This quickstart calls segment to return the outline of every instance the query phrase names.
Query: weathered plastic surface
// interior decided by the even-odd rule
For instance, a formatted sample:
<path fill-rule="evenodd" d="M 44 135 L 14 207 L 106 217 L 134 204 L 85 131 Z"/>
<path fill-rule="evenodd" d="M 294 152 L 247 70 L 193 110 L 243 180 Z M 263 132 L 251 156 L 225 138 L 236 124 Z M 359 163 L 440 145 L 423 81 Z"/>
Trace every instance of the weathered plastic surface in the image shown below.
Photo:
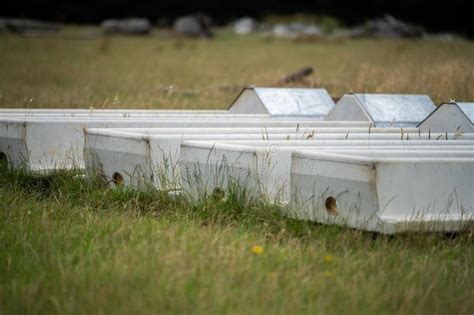
<path fill-rule="evenodd" d="M 375 140 L 373 144 L 366 146 L 360 145 L 360 141 L 306 141 L 306 146 L 302 145 L 301 141 L 290 141 L 294 145 L 280 146 L 255 145 L 253 148 L 250 143 L 243 143 L 235 144 L 236 140 L 223 143 L 192 141 L 181 144 L 180 164 L 184 188 L 196 194 L 212 191 L 216 187 L 225 188 L 230 178 L 238 183 L 240 187 L 246 187 L 253 196 L 265 196 L 271 201 L 288 202 L 290 195 L 290 179 L 291 155 L 293 151 L 302 149 L 319 152 L 349 152 L 357 155 L 378 154 L 378 156 L 422 156 L 440 157 L 444 156 L 469 157 L 474 157 L 473 147 L 474 141 L 461 141 L 454 151 L 450 149 L 452 141 L 442 142 L 449 145 L 436 145 L 434 141 L 392 141 L 390 146 L 382 142 Z"/>
<path fill-rule="evenodd" d="M 104 128 L 116 126 L 156 126 L 155 122 L 149 121 L 140 121 L 140 123 L 112 121 L 107 122 L 74 120 L 76 121 L 29 121 L 25 122 L 19 121 L 4 121 L 0 122 L 0 152 L 4 152 L 10 163 L 14 166 L 18 167 L 22 166 L 34 170 L 42 170 L 65 169 L 75 167 L 84 168 L 83 153 L 83 130 L 85 126 L 103 127 Z"/>
<path fill-rule="evenodd" d="M 281 140 L 221 140 L 223 141 L 214 140 L 213 143 L 223 143 L 239 145 L 258 146 L 262 146 L 275 149 L 287 146 L 322 146 L 343 145 L 368 146 L 366 147 L 375 146 L 391 146 L 395 145 L 402 146 L 436 145 L 444 146 L 459 145 L 471 145 L 473 140 L 462 140 L 458 138 L 457 140 L 445 140 L 441 138 L 438 140 L 420 140 L 412 141 L 413 137 L 408 140 L 392 139 L 369 139 L 347 140 L 329 140 L 317 139 L 317 141 L 299 140 L 291 140 L 293 141 Z M 472 137 L 472 134 L 464 134 L 463 137 Z"/>
<path fill-rule="evenodd" d="M 473 124 L 474 118 L 474 103 L 443 103 L 425 119 L 419 124 L 418 128 L 423 132 L 447 132 L 470 133 L 474 132 L 474 128 Z"/>
<path fill-rule="evenodd" d="M 194 122 L 205 124 L 207 123 L 211 126 L 222 124 L 222 127 L 227 127 L 226 123 L 235 121 L 239 123 L 244 127 L 256 127 L 261 126 L 262 122 L 270 122 L 277 127 L 304 127 L 308 126 L 317 127 L 360 127 L 369 128 L 370 123 L 361 121 L 319 121 L 308 118 L 306 119 L 298 117 L 292 118 L 277 118 L 264 115 L 248 115 L 234 114 L 215 117 L 215 115 L 196 115 L 182 115 L 176 116 L 172 115 L 140 116 L 135 117 L 123 116 L 118 117 L 113 115 L 104 117 L 102 116 L 81 116 L 77 117 L 73 116 L 51 116 L 45 117 L 39 116 L 17 117 L 0 117 L 0 123 L 11 121 L 22 122 L 47 122 L 92 121 L 108 122 L 115 121 L 136 121 L 157 120 L 157 128 L 169 128 L 174 125 L 166 124 L 167 121 L 175 123 L 181 120 L 183 127 L 188 127 L 187 124 L 192 128 Z"/>
<path fill-rule="evenodd" d="M 292 200 L 289 215 L 298 218 L 329 224 L 335 224 L 384 233 L 395 233 L 409 231 L 458 231 L 466 229 L 473 221 L 474 216 L 472 186 L 474 175 L 474 157 L 427 157 L 425 153 L 419 155 L 410 153 L 410 156 L 369 155 L 365 157 L 328 153 L 302 151 L 293 153 L 291 172 L 291 190 Z"/>
<path fill-rule="evenodd" d="M 324 119 L 325 117 L 334 106 L 334 102 L 328 93 L 325 89 L 293 88 L 264 88 L 250 87 L 244 89 L 230 107 L 229 111 L 233 113 L 257 113 L 268 114 L 272 116 L 310 116 L 314 119 Z"/>
<path fill-rule="evenodd" d="M 72 109 L 62 108 L 0 108 L 0 114 L 5 113 L 126 113 L 130 112 L 137 113 L 218 113 L 229 112 L 226 110 L 218 110 L 196 109 L 117 109 L 83 108 L 76 108 Z"/>
<path fill-rule="evenodd" d="M 319 122 L 295 120 L 278 120 L 270 118 L 254 118 L 236 115 L 230 115 L 219 118 L 209 117 L 205 118 L 199 117 L 164 118 L 160 117 L 151 118 L 147 117 L 57 117 L 53 118 L 31 117 L 0 119 L 0 151 L 6 154 L 10 162 L 16 166 L 22 165 L 35 170 L 48 170 L 61 168 L 84 167 L 83 150 L 83 129 L 87 127 L 97 127 L 104 128 L 119 127 L 126 128 L 131 127 L 135 128 L 158 127 L 166 128 L 235 127 L 250 127 L 259 128 L 272 127 L 301 128 L 319 126 L 344 126 L 367 127 L 367 123 L 355 122 Z"/>
<path fill-rule="evenodd" d="M 0 114 L 0 121 L 13 119 L 16 120 L 26 120 L 30 121 L 37 120 L 65 120 L 76 119 L 99 120 L 122 119 L 126 120 L 135 119 L 158 119 L 162 120 L 167 119 L 173 119 L 175 120 L 180 118 L 185 119 L 229 119 L 233 118 L 242 119 L 258 119 L 267 120 L 272 119 L 269 115 L 263 114 L 238 114 L 240 115 L 225 113 L 196 113 L 191 113 L 122 113 L 124 114 L 118 113 L 68 113 L 64 114 L 60 113 L 55 113 L 49 114 L 43 113 L 7 114 Z M 278 120 L 277 118 L 273 118 L 273 120 Z M 308 120 L 303 118 L 302 120 Z"/>
<path fill-rule="evenodd" d="M 117 128 L 88 128 L 87 132 L 95 134 L 106 134 L 119 137 L 123 134 L 132 134 L 151 139 L 169 139 L 174 138 L 184 140 L 205 140 L 211 138 L 216 141 L 227 140 L 238 140 L 242 139 L 249 140 L 418 140 L 474 140 L 474 134 L 468 133 L 435 133 L 401 132 L 395 129 L 388 133 L 383 133 L 384 129 L 375 129 L 375 132 L 371 133 L 362 132 L 364 128 L 355 128 L 354 130 L 349 128 L 314 128 L 310 127 L 302 128 L 274 128 L 271 127 L 267 128 L 155 128 L 151 129 Z"/>
<path fill-rule="evenodd" d="M 99 129 L 87 128 L 86 133 L 86 140 L 85 149 L 90 153 L 85 156 L 91 161 L 88 165 L 105 176 L 107 179 L 111 179 L 115 173 L 121 174 L 126 185 L 137 185 L 145 180 L 155 185 L 161 186 L 161 179 L 165 174 L 168 180 L 176 178 L 175 166 L 179 158 L 181 142 L 193 140 L 199 141 L 210 141 L 214 143 L 231 142 L 238 142 L 248 145 L 252 145 L 271 146 L 271 150 L 294 143 L 318 142 L 323 140 L 334 141 L 366 140 L 370 139 L 389 140 L 412 139 L 416 142 L 424 142 L 423 139 L 428 139 L 428 135 L 421 134 L 395 133 L 384 134 L 378 133 L 352 133 L 346 128 L 335 128 L 336 134 L 307 132 L 307 129 L 289 129 L 287 133 L 273 133 L 283 128 L 269 128 L 264 130 L 257 128 L 249 128 L 256 131 L 252 134 L 244 128 L 229 128 L 218 133 L 209 128 L 196 129 L 192 128 L 178 129 L 164 129 L 167 133 L 163 134 L 156 133 L 161 129 L 154 129 L 155 133 L 145 134 L 142 128 L 137 134 L 127 129 Z M 433 134 L 433 137 L 444 137 L 453 138 L 453 134 Z M 461 137 L 474 139 L 474 135 L 462 135 Z M 175 130 L 175 134 L 168 133 Z M 210 130 L 209 134 L 203 133 Z"/>
<path fill-rule="evenodd" d="M 114 173 L 120 173 L 126 185 L 137 185 L 145 180 L 161 186 L 160 175 L 166 175 L 169 179 L 176 178 L 173 166 L 178 162 L 181 142 L 188 140 L 207 140 L 218 141 L 241 140 L 245 142 L 250 141 L 263 140 L 267 141 L 272 140 L 288 141 L 297 139 L 304 140 L 312 140 L 315 134 L 312 130 L 319 130 L 309 126 L 305 128 L 200 128 L 162 128 L 146 129 L 116 128 L 106 129 L 86 128 L 85 133 L 86 137 L 85 141 L 86 159 L 90 160 L 88 164 L 89 168 L 94 169 L 102 174 L 108 179 L 112 178 Z M 346 139 L 349 128 L 334 128 L 335 131 L 341 131 L 338 135 L 323 133 L 317 135 L 317 138 Z M 400 136 L 394 132 L 392 137 L 397 140 Z M 356 133 L 361 138 L 365 138 L 364 134 Z M 382 134 L 374 133 L 374 137 Z"/>
<path fill-rule="evenodd" d="M 109 131 L 113 131 L 130 133 L 144 135 L 155 135 L 178 134 L 231 134 L 235 133 L 240 134 L 260 134 L 264 135 L 269 134 L 286 134 L 297 133 L 306 136 L 312 136 L 316 134 L 340 133 L 349 134 L 360 133 L 373 134 L 383 133 L 392 134 L 398 134 L 404 137 L 404 139 L 407 133 L 414 134 L 418 133 L 418 128 L 379 128 L 357 127 L 342 127 L 340 124 L 335 127 L 331 127 L 328 125 L 321 125 L 320 122 L 315 122 L 313 126 L 300 127 L 300 126 L 290 128 L 286 127 L 268 127 L 254 128 L 250 127 L 238 128 L 223 127 L 207 128 L 109 128 Z"/>
<path fill-rule="evenodd" d="M 9 118 L 20 119 L 24 117 L 39 118 L 46 118 L 57 119 L 74 117 L 85 118 L 137 118 L 143 118 L 147 119 L 156 118 L 168 118 L 172 119 L 181 118 L 224 118 L 236 115 L 228 112 L 214 113 L 157 113 L 130 112 L 102 113 L 91 112 L 65 113 L 56 112 L 58 113 L 23 113 L 19 114 L 15 113 L 0 113 L 0 119 L 5 118 Z M 270 116 L 266 114 L 240 114 L 241 118 L 247 117 L 252 118 L 269 118 Z"/>
<path fill-rule="evenodd" d="M 337 103 L 327 116 L 326 120 L 335 121 L 353 120 L 368 121 L 377 127 L 385 127 L 389 126 L 398 127 L 415 127 L 437 108 L 429 97 L 425 95 L 409 95 L 387 94 L 345 94 Z"/>
<path fill-rule="evenodd" d="M 51 117 L 58 116 L 62 117 L 69 116 L 146 116 L 179 115 L 221 115 L 232 114 L 227 110 L 157 110 L 149 109 L 151 110 L 129 109 L 30 109 L 2 108 L 0 111 L 0 119 L 13 116 L 21 117 L 46 116 Z"/>

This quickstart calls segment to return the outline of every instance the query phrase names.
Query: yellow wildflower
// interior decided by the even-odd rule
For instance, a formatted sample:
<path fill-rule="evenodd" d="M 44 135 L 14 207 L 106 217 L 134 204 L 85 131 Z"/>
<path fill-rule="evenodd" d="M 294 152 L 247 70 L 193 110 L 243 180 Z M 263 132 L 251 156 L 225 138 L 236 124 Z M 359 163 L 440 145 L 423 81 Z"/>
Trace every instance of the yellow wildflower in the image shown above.
<path fill-rule="evenodd" d="M 331 263 L 333 261 L 334 257 L 331 255 L 325 255 L 324 257 L 324 261 L 327 263 Z"/>
<path fill-rule="evenodd" d="M 252 252 L 257 255 L 262 254 L 264 250 L 262 246 L 257 245 L 253 245 L 251 249 Z"/>

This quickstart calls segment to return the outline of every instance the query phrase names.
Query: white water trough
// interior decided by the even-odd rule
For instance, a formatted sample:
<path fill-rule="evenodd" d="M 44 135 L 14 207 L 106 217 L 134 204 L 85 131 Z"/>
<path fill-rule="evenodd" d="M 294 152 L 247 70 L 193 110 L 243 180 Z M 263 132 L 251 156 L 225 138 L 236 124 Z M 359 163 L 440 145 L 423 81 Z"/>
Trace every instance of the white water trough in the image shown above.
<path fill-rule="evenodd" d="M 313 126 L 287 128 L 283 127 L 239 128 L 134 128 L 118 128 L 104 129 L 86 128 L 85 133 L 85 142 L 86 160 L 90 161 L 88 169 L 94 169 L 104 175 L 110 181 L 115 173 L 122 174 L 124 184 L 136 186 L 144 181 L 152 182 L 161 187 L 162 177 L 176 178 L 174 167 L 178 160 L 181 143 L 185 140 L 211 140 L 216 141 L 239 140 L 276 140 L 311 139 L 315 137 L 346 138 L 351 128 L 340 128 L 317 127 L 330 125 L 326 122 L 315 122 Z M 399 139 L 397 132 L 403 133 L 397 128 L 387 128 L 387 132 L 392 132 L 395 138 Z M 361 132 L 369 128 L 355 127 L 356 135 L 361 136 Z M 340 135 L 327 135 L 328 130 L 339 131 Z M 373 128 L 374 136 L 379 134 L 380 130 Z M 327 132 L 320 134 L 319 129 Z"/>
<path fill-rule="evenodd" d="M 185 141 L 194 140 L 218 142 L 239 141 L 244 144 L 256 142 L 263 146 L 259 140 L 263 140 L 265 145 L 275 146 L 275 141 L 280 142 L 284 141 L 283 145 L 291 144 L 296 140 L 306 141 L 339 140 L 390 140 L 411 139 L 415 141 L 428 140 L 428 135 L 416 133 L 402 133 L 400 129 L 392 128 L 381 129 L 373 128 L 374 133 L 360 133 L 367 128 L 355 128 L 356 133 L 351 133 L 352 129 L 348 128 L 324 128 L 325 134 L 318 131 L 322 129 L 308 127 L 304 129 L 288 128 L 166 128 L 140 129 L 100 129 L 88 128 L 85 132 L 85 157 L 88 169 L 100 173 L 108 180 L 112 181 L 115 175 L 120 176 L 121 180 L 125 185 L 138 186 L 145 183 L 150 183 L 162 188 L 165 183 L 176 182 L 177 173 L 176 166 L 180 152 L 180 145 Z M 454 135 L 461 139 L 474 139 L 474 135 L 432 134 L 433 137 L 453 139 Z M 379 133 L 385 129 L 393 132 L 384 134 Z M 336 133 L 327 133 L 330 129 Z"/>
<path fill-rule="evenodd" d="M 101 115 L 110 116 L 123 116 L 136 115 L 141 116 L 146 115 L 150 116 L 155 115 L 218 115 L 233 114 L 226 110 L 170 110 L 160 109 L 156 110 L 152 109 L 144 110 L 146 109 L 28 109 L 6 108 L 2 108 L 0 111 L 0 119 L 3 118 L 12 116 L 25 117 L 33 117 L 46 116 L 50 117 L 59 116 L 103 116 Z M 252 114 L 251 112 L 246 114 Z M 262 116 L 268 116 L 267 114 Z"/>
<path fill-rule="evenodd" d="M 47 170 L 76 167 L 84 167 L 83 150 L 84 137 L 83 129 L 87 127 L 103 128 L 118 127 L 126 128 L 151 127 L 173 128 L 230 127 L 250 127 L 259 128 L 272 127 L 301 128 L 319 126 L 343 126 L 368 127 L 368 123 L 354 122 L 327 122 L 321 121 L 316 124 L 312 121 L 299 120 L 280 120 L 267 117 L 252 117 L 236 115 L 228 115 L 219 118 L 186 116 L 178 118 L 164 116 L 164 117 L 62 117 L 53 118 L 31 117 L 0 119 L 0 153 L 3 153 L 14 166 L 25 166 L 33 170 Z"/>
<path fill-rule="evenodd" d="M 86 116 L 109 115 L 126 116 L 131 117 L 145 115 L 159 115 L 166 114 L 170 115 L 195 114 L 213 114 L 217 115 L 236 114 L 258 114 L 275 117 L 298 117 L 302 119 L 309 116 L 313 120 L 323 120 L 329 111 L 334 106 L 334 102 L 325 89 L 303 88 L 277 88 L 255 87 L 249 87 L 242 90 L 242 91 L 227 110 L 159 110 L 98 109 L 0 109 L 0 117 L 11 116 L 65 116 L 75 116 L 82 115 Z"/>
<path fill-rule="evenodd" d="M 238 186 L 247 188 L 255 196 L 264 196 L 270 201 L 286 203 L 290 197 L 290 179 L 291 155 L 293 151 L 302 149 L 322 152 L 349 151 L 355 155 L 365 155 L 375 151 L 379 156 L 386 155 L 421 155 L 435 157 L 451 156 L 464 157 L 474 157 L 474 140 L 444 140 L 432 141 L 420 140 L 416 141 L 398 140 L 372 140 L 368 141 L 360 140 L 321 140 L 317 141 L 230 141 L 223 142 L 199 141 L 189 141 L 181 144 L 180 164 L 183 188 L 195 195 L 211 192 L 216 188 L 226 188 L 229 181 L 234 181 Z M 386 149 L 387 153 L 381 152 Z"/>
<path fill-rule="evenodd" d="M 139 119 L 146 118 L 167 118 L 172 119 L 189 117 L 190 118 L 201 118 L 206 119 L 217 118 L 226 118 L 230 116 L 235 116 L 235 114 L 230 114 L 227 110 L 226 112 L 214 113 L 199 113 L 195 112 L 187 113 L 162 113 L 158 112 L 154 113 L 136 112 L 138 113 L 130 112 L 98 113 L 94 112 L 74 113 L 26 113 L 22 114 L 10 113 L 0 113 L 0 119 L 11 119 L 9 118 L 17 119 L 28 118 L 51 119 L 74 118 L 85 118 L 98 119 L 103 118 L 107 119 L 116 118 L 135 118 Z M 241 119 L 246 117 L 251 118 L 260 118 L 264 119 L 272 117 L 265 114 L 240 114 Z M 311 118 L 299 117 L 300 120 L 305 120 Z"/>
<path fill-rule="evenodd" d="M 352 123 L 346 123 L 347 128 L 340 124 L 331 127 L 330 122 L 316 121 L 312 127 L 308 126 L 303 127 L 299 126 L 289 128 L 287 127 L 253 127 L 235 128 L 231 127 L 225 128 L 221 127 L 207 128 L 208 127 L 200 128 L 109 128 L 108 131 L 113 131 L 137 134 L 145 136 L 151 135 L 184 134 L 231 134 L 235 133 L 240 134 L 259 134 L 263 135 L 270 134 L 287 134 L 296 133 L 311 137 L 318 134 L 327 134 L 332 133 L 337 134 L 341 133 L 348 134 L 360 133 L 371 134 L 385 133 L 390 134 L 398 134 L 405 139 L 407 133 L 414 134 L 419 133 L 418 128 L 381 128 L 361 127 L 351 127 Z"/>
<path fill-rule="evenodd" d="M 418 128 L 423 132 L 474 132 L 474 103 L 462 103 L 460 102 L 456 103 L 443 103 L 425 119 L 419 124 Z"/>
<path fill-rule="evenodd" d="M 385 127 L 389 126 L 396 127 L 415 127 L 437 108 L 428 95 L 408 95 L 386 94 L 345 94 L 328 114 L 325 120 L 332 121 L 343 121 L 347 120 L 354 121 L 366 121 L 371 122 L 373 126 L 380 127 Z"/>
<path fill-rule="evenodd" d="M 474 197 L 472 191 L 474 176 L 474 157 L 450 153 L 442 156 L 422 154 L 395 155 L 375 153 L 366 154 L 363 158 L 350 152 L 346 154 L 303 151 L 295 151 L 293 155 L 291 171 L 291 184 L 292 200 L 289 215 L 298 218 L 329 224 L 334 224 L 383 233 L 396 233 L 408 231 L 462 231 L 474 222 Z"/>
<path fill-rule="evenodd" d="M 257 129 L 257 133 L 250 133 L 244 129 L 230 128 L 222 134 L 211 133 L 207 134 L 186 133 L 178 134 L 164 134 L 144 135 L 122 131 L 102 129 L 86 129 L 85 136 L 84 156 L 87 170 L 103 175 L 109 181 L 113 181 L 116 177 L 120 177 L 120 183 L 129 186 L 139 187 L 146 184 L 151 184 L 163 189 L 169 189 L 168 185 L 174 187 L 177 179 L 176 166 L 178 161 L 181 143 L 186 140 L 202 140 L 217 141 L 240 140 L 246 141 L 270 139 L 279 140 L 304 139 L 305 135 L 294 130 L 290 133 L 278 134 L 274 133 L 262 133 L 262 129 Z M 186 128 L 196 133 L 196 129 Z M 183 130 L 175 129 L 176 133 Z M 276 128 L 270 128 L 271 132 Z"/>
<path fill-rule="evenodd" d="M 408 147 L 415 146 L 458 146 L 471 145 L 473 140 L 469 140 L 472 138 L 472 134 L 463 134 L 463 137 L 467 137 L 467 141 L 461 138 L 457 138 L 452 140 L 447 140 L 440 138 L 437 140 L 423 140 L 413 138 L 401 140 L 399 139 L 369 139 L 347 140 L 324 140 L 320 139 L 316 141 L 300 140 L 285 141 L 277 140 L 256 140 L 254 141 L 234 140 L 216 141 L 212 142 L 206 141 L 209 143 L 222 143 L 246 146 L 259 146 L 274 150 L 288 146 L 331 146 L 335 145 L 356 146 L 363 146 L 367 147 L 376 146 L 404 146 Z M 423 134 L 422 137 L 429 137 Z"/>
<path fill-rule="evenodd" d="M 323 120 L 329 112 L 334 106 L 334 102 L 328 93 L 325 89 L 303 88 L 275 88 L 253 87 L 248 87 L 243 90 L 233 102 L 229 108 L 229 112 L 236 113 L 257 113 L 268 114 L 274 117 L 283 116 L 310 116 L 314 119 L 318 120 Z"/>

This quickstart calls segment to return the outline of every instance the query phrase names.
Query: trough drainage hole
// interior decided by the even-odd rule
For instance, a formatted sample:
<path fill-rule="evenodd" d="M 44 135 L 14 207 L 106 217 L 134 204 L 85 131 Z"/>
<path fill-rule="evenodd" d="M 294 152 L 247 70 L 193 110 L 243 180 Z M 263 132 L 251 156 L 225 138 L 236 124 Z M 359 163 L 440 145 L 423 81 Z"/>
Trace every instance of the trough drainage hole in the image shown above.
<path fill-rule="evenodd" d="M 0 152 L 0 161 L 6 161 L 7 159 L 6 154 L 2 152 Z"/>
<path fill-rule="evenodd" d="M 217 200 L 220 200 L 224 198 L 225 194 L 224 190 L 223 189 L 219 187 L 215 187 L 212 192 L 212 197 Z"/>
<path fill-rule="evenodd" d="M 325 205 L 326 209 L 329 214 L 337 214 L 338 210 L 337 206 L 337 202 L 335 198 L 333 197 L 328 197 L 325 201 Z"/>
<path fill-rule="evenodd" d="M 113 175 L 113 181 L 116 186 L 123 186 L 124 182 L 123 178 L 121 174 L 117 172 L 116 171 Z"/>

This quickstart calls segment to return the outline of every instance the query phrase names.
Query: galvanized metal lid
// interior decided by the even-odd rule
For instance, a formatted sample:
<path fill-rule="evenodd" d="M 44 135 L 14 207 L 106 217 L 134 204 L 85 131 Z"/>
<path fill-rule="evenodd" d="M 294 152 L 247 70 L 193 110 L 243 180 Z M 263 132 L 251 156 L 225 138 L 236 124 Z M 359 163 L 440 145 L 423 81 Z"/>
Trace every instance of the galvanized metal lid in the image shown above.
<path fill-rule="evenodd" d="M 472 102 L 458 102 L 456 103 L 458 106 L 468 118 L 470 120 L 471 124 L 474 124 L 474 103 Z"/>
<path fill-rule="evenodd" d="M 428 95 L 412 95 L 390 94 L 354 94 L 359 102 L 367 113 L 373 120 L 378 127 L 391 126 L 408 127 L 412 126 L 415 127 L 433 111 L 437 108 Z"/>
<path fill-rule="evenodd" d="M 247 93 L 253 93 L 257 99 L 258 106 L 264 107 L 260 109 L 266 112 L 272 116 L 316 116 L 325 117 L 335 104 L 333 100 L 325 89 L 301 88 L 277 88 L 255 87 L 249 87 L 244 89 L 231 106 L 242 106 L 240 98 Z M 251 101 L 246 99 L 245 103 Z"/>

